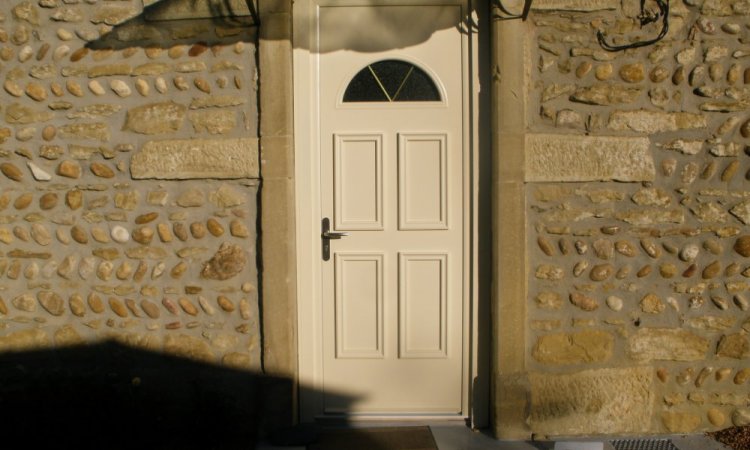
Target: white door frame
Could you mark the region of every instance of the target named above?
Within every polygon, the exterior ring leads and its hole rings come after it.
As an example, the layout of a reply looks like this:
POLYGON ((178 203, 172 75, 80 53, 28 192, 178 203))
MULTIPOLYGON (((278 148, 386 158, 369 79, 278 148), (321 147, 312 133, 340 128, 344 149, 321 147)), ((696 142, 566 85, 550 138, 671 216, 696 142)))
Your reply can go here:
MULTIPOLYGON (((293 10, 293 33, 295 153, 295 185, 296 213, 298 357, 299 377, 299 417, 301 422, 312 422, 322 409, 322 339, 321 326, 320 229, 320 208, 319 119, 316 115, 318 110, 318 69, 315 54, 319 31, 315 19, 318 7, 329 5, 404 5, 403 0, 295 0, 293 10)), ((478 307, 477 235, 478 167, 478 118, 479 92, 478 48, 476 31, 473 26, 466 26, 462 35, 463 99, 464 197, 464 278, 462 414, 481 426, 486 419, 481 412, 472 416, 471 393, 473 381, 478 375, 479 358, 478 307)), ((410 0, 409 5, 460 5, 464 7, 465 15, 473 24, 476 19, 471 11, 470 0, 410 0)))

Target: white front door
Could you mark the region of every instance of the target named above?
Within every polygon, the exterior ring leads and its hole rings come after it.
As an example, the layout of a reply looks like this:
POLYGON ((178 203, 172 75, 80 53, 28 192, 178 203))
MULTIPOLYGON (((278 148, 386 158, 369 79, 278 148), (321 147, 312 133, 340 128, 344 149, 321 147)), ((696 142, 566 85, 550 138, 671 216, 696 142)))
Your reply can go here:
POLYGON ((444 6, 340 6, 320 8, 320 89, 319 93, 321 220, 329 219, 331 233, 348 233, 341 239, 321 240, 321 260, 330 244, 330 259, 321 261, 324 413, 424 414, 458 414, 462 413, 463 315, 464 308, 463 99, 462 41, 458 28, 462 13, 460 5, 444 6))

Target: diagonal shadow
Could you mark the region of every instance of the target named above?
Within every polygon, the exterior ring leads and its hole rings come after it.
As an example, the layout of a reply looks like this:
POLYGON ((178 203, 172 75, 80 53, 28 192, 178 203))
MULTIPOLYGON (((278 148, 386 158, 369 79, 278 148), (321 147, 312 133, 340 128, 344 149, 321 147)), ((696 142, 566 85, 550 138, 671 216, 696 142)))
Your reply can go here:
POLYGON ((279 394, 291 396, 292 380, 269 376, 250 371, 228 368, 124 346, 111 340, 97 344, 53 349, 0 354, 0 414, 5 448, 106 449, 253 449, 258 439, 270 431, 265 428, 266 411, 274 409, 279 394))

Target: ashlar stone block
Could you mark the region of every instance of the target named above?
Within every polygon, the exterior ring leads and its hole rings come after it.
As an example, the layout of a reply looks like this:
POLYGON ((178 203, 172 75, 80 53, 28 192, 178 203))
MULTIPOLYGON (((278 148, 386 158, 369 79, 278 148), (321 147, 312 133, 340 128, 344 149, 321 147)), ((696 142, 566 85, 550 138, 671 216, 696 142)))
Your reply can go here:
POLYGON ((696 361, 705 359, 711 342, 706 338, 684 329, 654 328, 642 328, 628 339, 628 346, 627 353, 633 360, 640 361, 664 360, 671 361, 696 361))
POLYGON ((650 429, 655 400, 653 385, 654 371, 649 367, 633 367, 633 368, 589 370, 570 374, 530 374, 530 425, 537 433, 556 435, 569 435, 600 434, 604 429, 608 433, 617 434, 642 433, 650 429))
POLYGON ((528 134, 526 138, 526 161, 525 182, 551 182, 616 181, 636 182, 641 181, 652 181, 655 177, 655 165, 649 146, 649 140, 644 137, 598 137, 573 135, 539 134, 528 134))
POLYGON ((207 178, 230 179, 259 177, 258 158, 258 138, 238 138, 213 140, 205 139, 171 140, 153 141, 146 143, 141 150, 131 158, 131 176, 135 179, 196 179, 207 178))

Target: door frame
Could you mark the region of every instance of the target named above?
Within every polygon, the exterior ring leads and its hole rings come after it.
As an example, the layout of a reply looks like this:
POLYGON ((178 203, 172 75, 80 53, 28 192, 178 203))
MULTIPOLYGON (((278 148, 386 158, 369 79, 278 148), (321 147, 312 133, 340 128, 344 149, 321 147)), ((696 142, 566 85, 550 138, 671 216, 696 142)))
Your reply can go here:
MULTIPOLYGON (((339 6, 404 5, 403 0, 296 0, 293 6, 294 139, 297 150, 294 159, 296 207, 297 295, 299 418, 300 422, 313 422, 322 410, 322 332, 320 258, 320 210, 319 119, 316 115, 319 109, 318 98, 319 72, 315 53, 319 32, 316 16, 318 7, 333 5, 339 6)), ((481 362, 487 360, 486 330, 491 317, 479 315, 479 250, 478 245, 479 153, 489 154, 489 149, 479 148, 488 145, 489 139, 479 139, 479 88, 480 83, 478 31, 474 25, 477 19, 471 0, 410 0, 408 5, 461 5, 465 10, 466 25, 462 27, 463 106, 463 157, 464 241, 462 412, 458 419, 470 418, 473 427, 487 426, 489 405, 486 363, 481 362), (485 331, 480 333, 480 322, 485 331)), ((387 415, 388 420, 435 419, 440 417, 387 415)), ((489 183, 485 179, 484 188, 489 189, 489 183)), ((363 418, 369 420, 377 417, 369 415, 363 418)))

